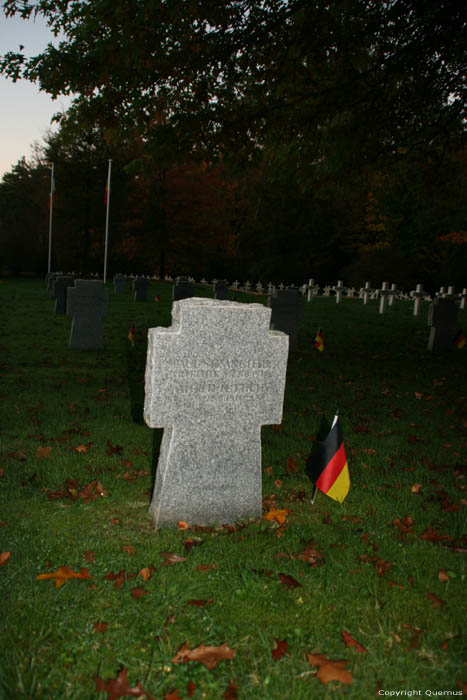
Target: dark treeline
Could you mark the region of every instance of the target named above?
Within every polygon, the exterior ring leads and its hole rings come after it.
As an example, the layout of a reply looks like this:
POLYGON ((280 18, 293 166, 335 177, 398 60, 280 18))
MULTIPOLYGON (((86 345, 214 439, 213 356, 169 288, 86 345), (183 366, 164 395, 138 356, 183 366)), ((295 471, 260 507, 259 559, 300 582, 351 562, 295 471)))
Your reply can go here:
POLYGON ((11 0, 3 4, 6 13, 28 15, 37 10, 68 37, 56 50, 51 45, 38 57, 28 59, 18 52, 0 58, 0 70, 13 79, 26 76, 52 95, 69 92, 78 95, 56 133, 48 136, 31 161, 21 160, 0 182, 0 237, 4 272, 43 274, 47 269, 50 163, 55 163, 55 185, 53 269, 87 272, 103 271, 105 212, 104 197, 108 158, 112 159, 109 272, 175 274, 297 283, 313 277, 323 284, 341 278, 354 285, 390 279, 406 289, 421 281, 429 290, 442 284, 467 285, 467 193, 465 20, 457 4, 448 0, 380 3, 351 0, 330 3, 293 0, 229 0, 224 3, 171 0, 167 2, 116 0, 112 3, 68 3, 40 0, 32 4, 11 0))

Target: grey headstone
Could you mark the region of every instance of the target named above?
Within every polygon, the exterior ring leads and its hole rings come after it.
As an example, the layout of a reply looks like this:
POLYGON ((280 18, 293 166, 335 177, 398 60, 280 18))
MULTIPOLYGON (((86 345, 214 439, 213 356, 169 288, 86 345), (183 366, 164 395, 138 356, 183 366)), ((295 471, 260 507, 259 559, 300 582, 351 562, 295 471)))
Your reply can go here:
POLYGON ((225 523, 261 515, 262 491, 261 464, 261 425, 281 423, 289 340, 285 334, 269 330, 271 310, 260 304, 244 304, 228 301, 193 297, 172 303, 172 327, 149 328, 145 386, 144 419, 151 428, 165 428, 161 446, 154 491, 150 508, 156 527, 175 526, 181 520, 190 524, 225 523))
POLYGON ((114 277, 114 292, 117 293, 123 293, 125 292, 126 284, 126 276, 121 273, 117 273, 114 277))
POLYGON ((47 285, 50 298, 54 298, 54 285, 56 278, 59 276, 58 273, 49 273, 47 285))
POLYGON ((303 304, 303 297, 298 288, 293 287, 289 287, 283 290, 278 290, 273 294, 268 296, 268 307, 272 309, 271 322, 271 329, 282 331, 289 335, 289 347, 292 351, 295 348, 297 336, 297 328, 302 316, 303 304))
POLYGON ((175 284, 172 289, 172 297, 173 301, 189 298, 194 296, 194 287, 187 277, 179 276, 181 277, 177 277, 175 284))
POLYGON ((74 287, 68 288, 67 301, 67 315, 73 318, 69 342, 69 348, 86 349, 95 349, 103 347, 103 318, 108 312, 108 290, 104 288, 103 282, 99 280, 75 280, 74 287))
POLYGON ((453 349, 453 344, 457 326, 457 319, 458 309, 455 302, 447 299, 439 298, 429 305, 428 314, 428 325, 431 326, 428 344, 428 350, 432 352, 443 352, 453 349))
POLYGON ((216 280, 213 286, 214 294, 214 299, 224 300, 228 300, 228 284, 227 280, 216 280))
POLYGON ((54 285, 55 309, 55 314, 66 314, 67 306, 67 292, 69 287, 73 286, 74 282, 74 278, 71 276, 61 276, 56 279, 54 285))
POLYGON ((147 294, 148 284, 149 284, 147 279, 143 277, 138 277, 133 281, 134 299, 135 302, 143 302, 147 301, 147 294))

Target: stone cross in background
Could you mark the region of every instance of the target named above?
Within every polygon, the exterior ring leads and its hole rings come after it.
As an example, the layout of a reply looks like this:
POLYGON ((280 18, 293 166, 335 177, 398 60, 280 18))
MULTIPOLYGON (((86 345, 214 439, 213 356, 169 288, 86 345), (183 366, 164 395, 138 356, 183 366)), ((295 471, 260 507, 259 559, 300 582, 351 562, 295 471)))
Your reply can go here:
POLYGON ((69 287, 67 295, 67 315, 73 317, 69 343, 69 348, 86 349, 97 349, 103 347, 103 318, 108 312, 108 290, 104 288, 103 282, 99 280, 75 280, 74 287, 69 287))
POLYGON ((454 301, 441 298, 439 298, 429 305, 428 318, 428 325, 431 326, 428 344, 428 350, 432 352, 442 352, 447 351, 453 348, 454 338, 457 327, 457 320, 458 308, 454 301))
POLYGON ((148 331, 148 348, 145 381, 144 419, 151 428, 164 428, 154 491, 150 508, 156 527, 176 526, 179 521, 201 525, 215 522, 231 523, 237 520, 261 515, 262 495, 261 452, 261 425, 281 423, 289 340, 285 334, 269 330, 271 310, 260 304, 246 304, 195 297, 172 303, 172 327, 153 328, 148 331))
POLYGON ((416 284, 416 290, 411 292, 411 297, 414 298, 414 303, 413 316, 419 316, 423 299, 427 295, 423 290, 423 284, 416 284))
POLYGON ((380 296, 380 300, 379 313, 382 314, 386 312, 388 304, 388 296, 392 293, 388 288, 388 283, 383 281, 381 289, 377 290, 380 296))
POLYGON ((333 287, 334 292, 335 290, 336 296, 336 303, 340 303, 342 299, 342 294, 345 289, 345 287, 342 280, 339 280, 336 286, 333 287))

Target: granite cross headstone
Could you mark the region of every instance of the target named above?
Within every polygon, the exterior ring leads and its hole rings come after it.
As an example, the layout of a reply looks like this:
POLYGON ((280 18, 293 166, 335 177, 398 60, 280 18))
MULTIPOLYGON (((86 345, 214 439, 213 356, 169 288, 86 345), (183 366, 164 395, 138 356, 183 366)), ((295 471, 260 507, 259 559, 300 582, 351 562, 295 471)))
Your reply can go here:
POLYGON ((388 296, 392 293, 388 288, 388 284, 386 281, 382 283, 382 289, 377 290, 380 296, 380 300, 379 313, 382 314, 386 312, 388 304, 388 296))
POLYGON ((151 428, 164 428, 154 490, 150 508, 156 527, 176 526, 179 521, 201 525, 215 522, 226 523, 261 515, 262 493, 261 462, 261 425, 281 423, 289 340, 285 334, 269 330, 271 310, 260 304, 247 304, 195 297, 174 302, 172 308, 172 327, 149 328, 145 386, 144 419, 151 428))
POLYGON ((414 300, 414 304, 413 313, 414 316, 419 316, 422 302, 426 294, 423 290, 423 284, 417 284, 415 290, 411 292, 411 296, 414 300))
POLYGON ((84 349, 103 348, 103 318, 108 312, 108 290, 104 288, 103 282, 99 280, 75 280, 74 287, 68 288, 67 299, 67 315, 73 317, 69 343, 70 348, 84 349))

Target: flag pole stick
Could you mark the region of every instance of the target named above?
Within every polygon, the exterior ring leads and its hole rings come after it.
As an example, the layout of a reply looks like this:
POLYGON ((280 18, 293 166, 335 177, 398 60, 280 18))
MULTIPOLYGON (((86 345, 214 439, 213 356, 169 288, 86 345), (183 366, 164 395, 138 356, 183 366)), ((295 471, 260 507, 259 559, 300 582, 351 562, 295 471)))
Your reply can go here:
POLYGON ((51 273, 52 243, 52 233, 53 211, 53 205, 54 183, 54 163, 52 163, 51 172, 51 179, 49 201, 49 239, 48 262, 48 273, 51 273))
POLYGON ((104 284, 106 284, 107 278, 107 264, 108 244, 109 222, 110 200, 110 195, 111 189, 110 185, 111 181, 111 166, 113 160, 109 159, 108 164, 107 192, 106 203, 106 221, 105 244, 104 267, 104 284))
POLYGON ((312 506, 314 503, 314 501, 317 494, 318 488, 317 484, 316 486, 315 484, 315 490, 312 498, 310 502, 312 506))

